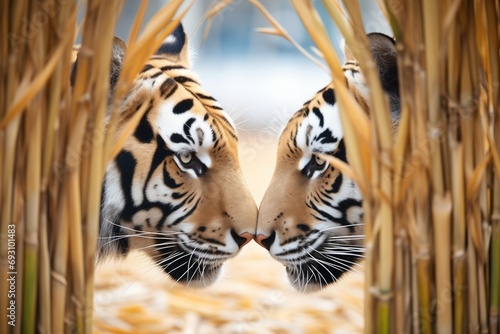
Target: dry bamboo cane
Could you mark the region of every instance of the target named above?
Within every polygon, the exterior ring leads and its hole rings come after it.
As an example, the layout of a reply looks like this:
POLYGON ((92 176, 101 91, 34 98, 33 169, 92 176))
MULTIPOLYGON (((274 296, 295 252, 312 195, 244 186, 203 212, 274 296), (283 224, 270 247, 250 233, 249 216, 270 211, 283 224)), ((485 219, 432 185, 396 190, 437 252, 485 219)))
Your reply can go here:
POLYGON ((448 193, 442 197, 435 196, 432 205, 434 225, 434 241, 435 245, 441 245, 436 247, 435 279, 437 295, 436 333, 452 333, 452 319, 453 307, 449 300, 445 300, 445 294, 451 282, 451 263, 450 258, 451 250, 450 246, 452 202, 450 194, 448 193))
MULTIPOLYGON (((388 307, 384 300, 378 300, 381 312, 376 316, 371 308, 366 311, 366 332, 378 331, 409 330, 416 332, 461 332, 465 330, 498 331, 498 276, 499 191, 500 159, 497 148, 500 143, 498 107, 499 88, 491 83, 498 82, 498 69, 491 74, 491 69, 498 68, 499 1, 443 1, 439 3, 426 0, 408 2, 387 0, 383 9, 390 21, 398 41, 402 104, 402 117, 394 148, 394 155, 388 166, 392 165, 396 176, 393 187, 394 201, 389 200, 388 212, 396 218, 396 245, 403 243, 404 235, 399 233, 400 228, 409 233, 415 267, 407 274, 413 278, 402 288, 402 257, 396 254, 396 285, 393 290, 398 309, 388 307), (480 91, 488 106, 488 116, 483 116, 480 125, 476 106, 472 119, 466 112, 480 91), (388 322, 389 315, 403 308, 406 299, 419 316, 395 317, 398 321, 388 322), (490 323, 486 319, 486 299, 489 292, 490 323), (487 89, 480 85, 482 74, 486 77, 487 89), (401 216, 394 211, 397 206, 406 214, 401 216), (413 290, 408 299, 400 294, 413 290), (401 162, 413 161, 414 157, 421 158, 414 164, 401 162), (488 175, 494 175, 492 184, 487 182, 488 175), (378 327, 374 324, 372 317, 377 317, 378 327), (491 150, 492 164, 486 150, 491 150), (446 104, 442 104, 442 96, 446 96, 446 104), (489 271, 490 283, 485 280, 489 271), (397 222, 406 218, 406 223, 397 222)), ((386 179, 380 174, 385 167, 379 157, 384 155, 379 136, 385 123, 378 121, 376 111, 372 117, 373 152, 368 153, 371 158, 372 189, 377 189, 376 196, 371 198, 366 207, 374 210, 365 221, 367 231, 374 227, 376 243, 383 243, 393 234, 380 235, 380 211, 386 200, 380 188, 386 179)), ((341 7, 325 1, 325 7, 349 43, 353 31, 360 31, 359 7, 356 2, 343 3, 349 14, 347 21, 338 11, 341 7)), ((373 270, 390 267, 380 265, 384 258, 367 240, 366 285, 381 288, 388 282, 379 271, 377 280, 373 270)), ((330 48, 321 37, 326 35, 304 20, 302 21, 329 63, 330 48)), ((302 18, 316 15, 311 4, 299 6, 294 3, 297 12, 302 18)), ((361 50, 367 49, 363 42, 355 51, 362 67, 365 61, 361 50)), ((360 153, 360 147, 349 146, 350 157, 360 153)), ((362 179, 367 177, 353 164, 354 175, 362 179)), ((343 118, 342 122, 348 133, 350 118, 343 118)), ((375 307, 368 292, 366 306, 375 307)), ((370 104, 376 110, 383 110, 372 100, 370 104)), ((333 77, 339 74, 332 68, 333 77)), ((383 96, 377 92, 375 98, 383 96)))
MULTIPOLYGON (((500 148, 500 117, 498 117, 500 106, 500 86, 492 84, 500 82, 500 76, 499 72, 500 64, 500 60, 498 56, 500 29, 500 1, 484 1, 487 18, 487 27, 489 47, 487 51, 489 54, 489 70, 487 73, 490 96, 488 100, 488 112, 495 115, 491 129, 494 140, 494 149, 500 148)), ((498 170, 493 179, 493 185, 492 194, 493 202, 491 216, 491 237, 489 279, 490 284, 489 305, 489 325, 491 333, 500 332, 500 197, 500 184, 498 170)))
MULTIPOLYGON (((1 226, 2 245, 6 245, 8 226, 14 223, 13 218, 14 192, 15 186, 14 181, 15 157, 17 142, 16 140, 20 125, 21 117, 15 117, 8 127, 0 128, 0 135, 3 157, 3 162, 1 172, 2 183, 1 222, 1 226)), ((3 36, 7 36, 9 31, 14 35, 20 33, 20 28, 19 21, 25 16, 25 12, 19 3, 12 3, 6 1, 2 3, 2 22, 3 36), (10 27, 8 18, 11 15, 18 20, 13 22, 10 27)), ((11 66, 6 62, 2 62, 2 69, 1 73, 5 75, 2 81, 3 95, 4 99, 0 100, 5 106, 0 109, 2 119, 6 114, 8 103, 12 100, 15 93, 14 85, 18 84, 18 79, 15 66, 11 66)), ((0 303, 2 319, 7 319, 7 309, 9 305, 7 284, 0 284, 0 303)), ((1 247, 0 252, 2 273, 0 275, 3 283, 7 281, 9 269, 7 248, 1 247)), ((10 46, 6 44, 7 40, 4 38, 5 43, 2 43, 4 55, 3 59, 9 59, 10 46)), ((21 242, 19 232, 20 228, 17 224, 16 235, 15 242, 19 250, 21 242)), ((0 331, 6 333, 9 329, 7 321, 0 322, 0 331)), ((17 263, 15 270, 20 271, 17 263)), ((21 57, 22 53, 17 55, 21 57)), ((16 304, 19 299, 16 298, 16 304)), ((18 285, 17 289, 21 290, 18 285)), ((19 292, 16 297, 20 295, 19 292)))
MULTIPOLYGON (((87 193, 87 206, 82 208, 86 226, 87 226, 85 240, 83 240, 85 251, 83 257, 83 264, 86 269, 83 279, 85 295, 85 303, 84 316, 86 320, 85 327, 85 333, 92 333, 93 291, 95 251, 97 245, 101 191, 102 187, 101 185, 104 173, 104 169, 98 167, 103 166, 104 155, 102 145, 97 145, 94 143, 95 146, 88 160, 88 165, 82 167, 90 170, 89 175, 90 182, 87 193)), ((101 93, 95 100, 96 105, 94 117, 95 125, 90 136, 94 141, 98 138, 104 138, 104 126, 107 103, 107 96, 104 92, 109 91, 107 76, 109 64, 105 64, 105 67, 96 69, 101 76, 96 78, 97 82, 101 83, 101 87, 98 86, 101 93)), ((120 2, 116 1, 107 7, 102 13, 101 20, 108 16, 117 19, 115 12, 119 12, 120 2)), ((116 23, 113 20, 112 23, 104 26, 108 29, 98 29, 107 36, 113 36, 113 28, 116 23)), ((111 49, 112 38, 107 43, 103 45, 104 49, 111 49)))
MULTIPOLYGON (((104 137, 104 120, 108 92, 109 55, 114 27, 121 1, 89 1, 86 8, 86 26, 83 30, 84 40, 78 77, 73 90, 69 89, 71 47, 76 27, 77 1, 57 2, 50 0, 35 2, 21 1, 2 1, 0 31, 13 39, 2 39, 0 46, 2 80, 0 84, 0 153, 3 158, 0 171, 0 205, 2 238, 9 224, 15 223, 16 229, 18 283, 16 289, 17 320, 19 325, 10 329, 4 321, 0 326, 0 333, 32 332, 61 333, 68 331, 91 333, 93 274, 99 212, 101 182, 107 158, 102 143, 91 143, 90 147, 84 147, 85 140, 99 133, 104 137), (26 27, 33 28, 33 19, 41 14, 47 15, 46 22, 27 32, 26 27), (91 159, 81 159, 83 154, 89 154, 91 159)), ((128 65, 130 82, 157 46, 178 24, 180 16, 170 22, 182 0, 167 5, 155 22, 145 27, 149 38, 141 38, 142 46, 147 45, 147 53, 137 48, 131 50, 137 63, 128 65)), ((5 265, 7 257, 3 238, 0 252, 3 279, 8 271, 5 265)), ((8 301, 3 292, 0 298, 3 315, 8 301)), ((5 292, 3 283, 0 290, 5 292)))
POLYGON ((25 123, 25 131, 30 133, 30 141, 27 152, 26 171, 25 177, 26 179, 26 204, 25 208, 26 224, 26 231, 24 243, 25 251, 25 261, 23 270, 25 275, 23 285, 24 294, 23 305, 23 331, 27 333, 31 333, 35 332, 38 277, 38 261, 39 243, 40 205, 41 155, 42 147, 41 148, 42 138, 41 130, 42 124, 41 113, 38 109, 43 100, 35 99, 26 112, 26 119, 30 120, 25 123))

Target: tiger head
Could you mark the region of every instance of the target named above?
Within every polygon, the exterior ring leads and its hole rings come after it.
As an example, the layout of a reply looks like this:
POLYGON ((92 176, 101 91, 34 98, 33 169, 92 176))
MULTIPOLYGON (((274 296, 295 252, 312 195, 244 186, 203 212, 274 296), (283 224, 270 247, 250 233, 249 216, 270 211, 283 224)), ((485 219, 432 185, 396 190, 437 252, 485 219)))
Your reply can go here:
MULTIPOLYGON (((142 106, 147 105, 145 113, 134 132, 126 141, 121 151, 107 167, 103 185, 99 251, 100 256, 125 255, 132 249, 142 250, 176 281, 198 285, 208 285, 216 279, 223 261, 235 256, 241 247, 253 238, 257 216, 257 207, 244 181, 238 158, 238 139, 235 126, 216 100, 201 88, 198 77, 191 71, 187 56, 187 38, 180 24, 144 66, 120 107, 121 120, 116 136, 120 135, 126 123, 142 106)), ((112 90, 120 71, 125 51, 125 43, 114 40, 110 83, 112 90)))
MULTIPOLYGON (((363 256, 363 214, 361 193, 355 182, 318 156, 319 153, 331 155, 347 163, 349 159, 346 150, 338 105, 336 102, 334 88, 330 85, 321 90, 298 111, 293 115, 279 138, 277 163, 273 177, 260 205, 256 235, 256 241, 268 250, 273 257, 285 265, 288 276, 293 286, 302 291, 317 290, 339 279, 341 275, 356 265, 363 256)), ((391 101, 391 112, 395 123, 399 117, 399 95, 395 44, 392 39, 382 34, 370 34, 369 39, 383 85, 384 89, 391 101)), ((367 108, 368 89, 358 64, 352 57, 350 50, 344 49, 346 60, 344 67, 344 74, 350 89, 360 104, 367 108)))

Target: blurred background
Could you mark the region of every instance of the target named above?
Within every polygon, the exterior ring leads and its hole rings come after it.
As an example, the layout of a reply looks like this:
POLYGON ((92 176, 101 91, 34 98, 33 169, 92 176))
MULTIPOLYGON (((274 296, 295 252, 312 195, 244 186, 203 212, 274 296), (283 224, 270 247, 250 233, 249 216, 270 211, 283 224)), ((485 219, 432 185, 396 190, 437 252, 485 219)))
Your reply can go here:
MULTIPOLYGON (((363 275, 361 270, 346 276, 337 284, 317 293, 304 295, 294 291, 287 282, 284 267, 270 258, 266 251, 252 242, 243 249, 240 255, 227 263, 224 278, 213 287, 200 290, 187 289, 171 281, 150 262, 139 254, 134 254, 125 261, 104 264, 98 267, 96 280, 95 313, 95 333, 361 333, 363 328, 363 275)), ((329 74, 299 53, 291 44, 281 38, 256 32, 256 28, 270 26, 261 13, 246 0, 234 0, 215 16, 205 41, 203 37, 206 22, 202 22, 203 16, 216 1, 196 1, 183 21, 190 43, 192 67, 199 75, 204 89, 218 100, 237 125, 240 138, 240 157, 244 175, 258 205, 273 174, 278 136, 288 119, 318 90, 329 83, 329 74)), ((310 52, 313 45, 289 1, 261 0, 263 5, 300 45, 310 52)), ((365 0, 361 2, 366 32, 391 33, 375 0, 365 0)), ((139 1, 126 1, 115 35, 126 40, 139 6, 139 1)), ((340 35, 319 2, 313 1, 324 22, 339 53, 340 35)), ((151 1, 145 19, 150 19, 167 1, 151 1)))

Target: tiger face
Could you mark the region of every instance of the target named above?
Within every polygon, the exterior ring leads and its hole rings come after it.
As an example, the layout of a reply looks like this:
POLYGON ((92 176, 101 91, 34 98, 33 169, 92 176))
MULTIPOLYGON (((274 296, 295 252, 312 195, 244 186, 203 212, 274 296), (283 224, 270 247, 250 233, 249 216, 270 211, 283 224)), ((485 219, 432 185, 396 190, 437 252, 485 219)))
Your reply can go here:
MULTIPOLYGON (((279 140, 277 162, 273 177, 260 205, 256 235, 256 241, 268 250, 273 257, 284 265, 292 285, 303 291, 317 290, 337 280, 359 262, 363 257, 363 220, 362 197, 359 189, 355 182, 318 156, 319 153, 333 156, 347 163, 349 161, 345 146, 338 105, 336 101, 333 86, 329 85, 321 90, 296 113, 287 124, 279 140)), ((370 34, 369 37, 384 89, 391 101, 391 113, 396 124, 399 117, 399 93, 397 77, 396 51, 393 40, 383 34, 370 34)), ((367 107, 368 89, 358 65, 352 57, 349 50, 345 50, 346 58, 344 73, 349 86, 361 106, 367 107)))
MULTIPOLYGON (((216 279, 224 261, 236 255, 241 247, 253 238, 257 216, 257 208, 243 178, 238 159, 238 139, 234 125, 215 99, 203 91, 196 76, 188 66, 186 36, 181 25, 166 40, 146 64, 137 78, 133 87, 121 105, 121 124, 117 132, 118 137, 126 121, 143 105, 147 105, 146 111, 132 135, 127 139, 120 153, 107 167, 103 187, 99 250, 99 256, 124 255, 134 248, 144 251, 169 275, 175 280, 193 285, 208 285, 216 279)), ((116 82, 125 50, 122 43, 114 45, 112 65, 111 83, 116 82)))

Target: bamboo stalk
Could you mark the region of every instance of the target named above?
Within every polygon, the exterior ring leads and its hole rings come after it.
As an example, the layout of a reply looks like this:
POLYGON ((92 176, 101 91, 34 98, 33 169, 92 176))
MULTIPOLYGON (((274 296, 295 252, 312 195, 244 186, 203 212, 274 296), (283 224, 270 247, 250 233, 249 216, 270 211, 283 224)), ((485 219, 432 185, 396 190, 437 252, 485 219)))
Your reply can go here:
POLYGON ((35 99, 34 103, 31 107, 27 116, 32 122, 26 124, 26 130, 30 129, 31 142, 27 150, 26 183, 26 228, 24 244, 25 249, 25 257, 24 270, 25 274, 23 290, 24 290, 23 309, 23 331, 27 333, 31 333, 35 331, 36 317, 36 306, 38 270, 39 232, 40 197, 41 161, 42 142, 41 131, 42 124, 41 113, 36 111, 41 99, 35 99))
MULTIPOLYGON (((97 245, 98 233, 101 191, 104 169, 98 166, 104 166, 103 160, 106 161, 104 157, 102 145, 96 145, 92 151, 89 161, 89 165, 83 167, 89 171, 89 176, 90 182, 87 193, 86 207, 82 207, 86 226, 86 235, 82 241, 85 251, 82 258, 82 264, 87 269, 84 274, 83 286, 85 293, 83 302, 85 323, 85 333, 92 333, 93 293, 94 268, 95 256, 95 250, 97 245)), ((95 104, 96 106, 94 117, 96 121, 91 138, 95 138, 104 137, 105 130, 104 125, 107 106, 107 94, 102 94, 96 98, 95 104)), ((100 91, 105 92, 109 91, 108 80, 106 80, 109 75, 109 65, 101 61, 101 68, 96 68, 97 73, 102 75, 96 78, 100 91)), ((111 24, 106 25, 106 29, 99 29, 104 36, 110 36, 104 46, 108 50, 112 48, 113 27, 116 23, 112 20, 111 24)), ((117 17, 114 13, 118 11, 119 2, 115 1, 112 5, 106 7, 102 14, 103 17, 113 17, 116 21, 117 17)))
MULTIPOLYGON (((20 180, 24 177, 19 173, 15 176, 17 177, 16 188, 14 193, 13 214, 13 221, 16 222, 16 255, 17 259, 15 268, 17 273, 16 279, 20 282, 24 282, 24 273, 22 269, 24 266, 25 247, 17 247, 22 244, 25 234, 24 200, 23 193, 20 180)), ((21 284, 16 284, 16 292, 15 301, 18 309, 22 309, 23 306, 24 292, 21 284)), ((23 320, 21 311, 16 313, 16 322, 21 323, 23 320)), ((21 333, 21 326, 17 326, 13 332, 16 334, 21 333)), ((18 169, 20 166, 16 166, 18 169)))
MULTIPOLYGON (((76 72, 74 86, 70 89, 71 53, 76 29, 77 1, 37 1, 2 2, 0 30, 5 38, 0 43, 0 105, 0 155, 4 158, 0 166, 0 224, 2 239, 0 250, 0 263, 7 263, 7 254, 3 237, 10 223, 15 225, 17 283, 15 300, 17 325, 9 327, 5 321, 0 323, 0 333, 62 333, 67 332, 92 333, 93 281, 96 242, 98 235, 101 184, 109 155, 103 142, 92 141, 99 133, 103 139, 106 134, 105 117, 107 110, 110 54, 115 24, 123 2, 119 0, 110 1, 90 0, 86 3, 85 22, 82 31, 83 43, 76 72), (32 21, 43 16, 44 22, 32 21)), ((128 65, 128 81, 132 82, 140 68, 159 44, 175 27, 187 9, 174 19, 175 13, 183 1, 179 0, 166 5, 146 28, 139 41, 131 50, 136 63, 128 65)), ((3 316, 10 300, 2 283, 0 301, 3 316)), ((144 2, 131 35, 136 37, 147 6, 144 2)), ((2 270, 1 277, 6 279, 7 270, 2 270)), ((114 139, 115 131, 107 136, 114 139)), ((118 124, 107 124, 112 128, 118 124)))
POLYGON ((51 321, 51 302, 50 295, 51 297, 50 282, 50 258, 48 250, 48 240, 46 202, 44 196, 42 196, 42 203, 40 227, 40 255, 39 260, 40 266, 38 291, 40 291, 40 297, 38 301, 39 316, 40 320, 36 330, 42 333, 50 333, 52 328, 51 321))
MULTIPOLYGON (((339 28, 360 66, 370 88, 370 150, 366 152, 361 140, 349 137, 354 117, 341 118, 352 173, 357 180, 370 180, 370 185, 361 187, 364 199, 366 238, 365 332, 387 333, 408 331, 430 333, 475 331, 498 332, 499 302, 498 228, 500 213, 500 156, 498 152, 500 145, 499 86, 491 83, 498 82, 500 58, 498 52, 500 17, 499 1, 463 1, 445 0, 438 2, 425 0, 413 1, 386 0, 377 2, 393 28, 397 43, 401 104, 400 124, 394 139, 387 136, 387 111, 375 71, 371 70, 367 44, 364 36, 358 1, 322 2, 332 20, 339 28), (409 237, 410 256, 406 257, 401 254, 406 233, 409 237), (371 162, 369 167, 357 165, 367 157, 371 162), (490 309, 489 323, 485 314, 490 309), (405 317, 405 310, 410 310, 410 316, 405 317), (408 277, 410 282, 404 282, 403 277, 408 277)), ((310 1, 295 5, 297 13, 330 67, 337 95, 344 86, 334 80, 341 76, 325 34, 310 1)), ((338 99, 340 110, 348 106, 338 99)), ((347 174, 350 167, 337 166, 347 174)))
POLYGON ((432 205, 434 225, 434 242, 436 245, 436 251, 435 274, 437 297, 437 306, 436 333, 452 333, 452 319, 453 309, 452 305, 448 300, 444 300, 446 291, 452 281, 451 272, 451 263, 450 258, 451 250, 450 246, 452 202, 451 196, 448 192, 445 196, 441 197, 435 194, 432 205))
POLYGON ((55 244, 52 256, 51 289, 52 313, 52 329, 53 333, 64 333, 64 323, 65 317, 61 316, 65 313, 67 297, 67 273, 69 238, 69 224, 66 223, 69 216, 67 212, 67 195, 69 191, 62 189, 59 199, 61 206, 57 213, 57 218, 58 224, 55 224, 54 229, 58 231, 52 236, 55 244))

